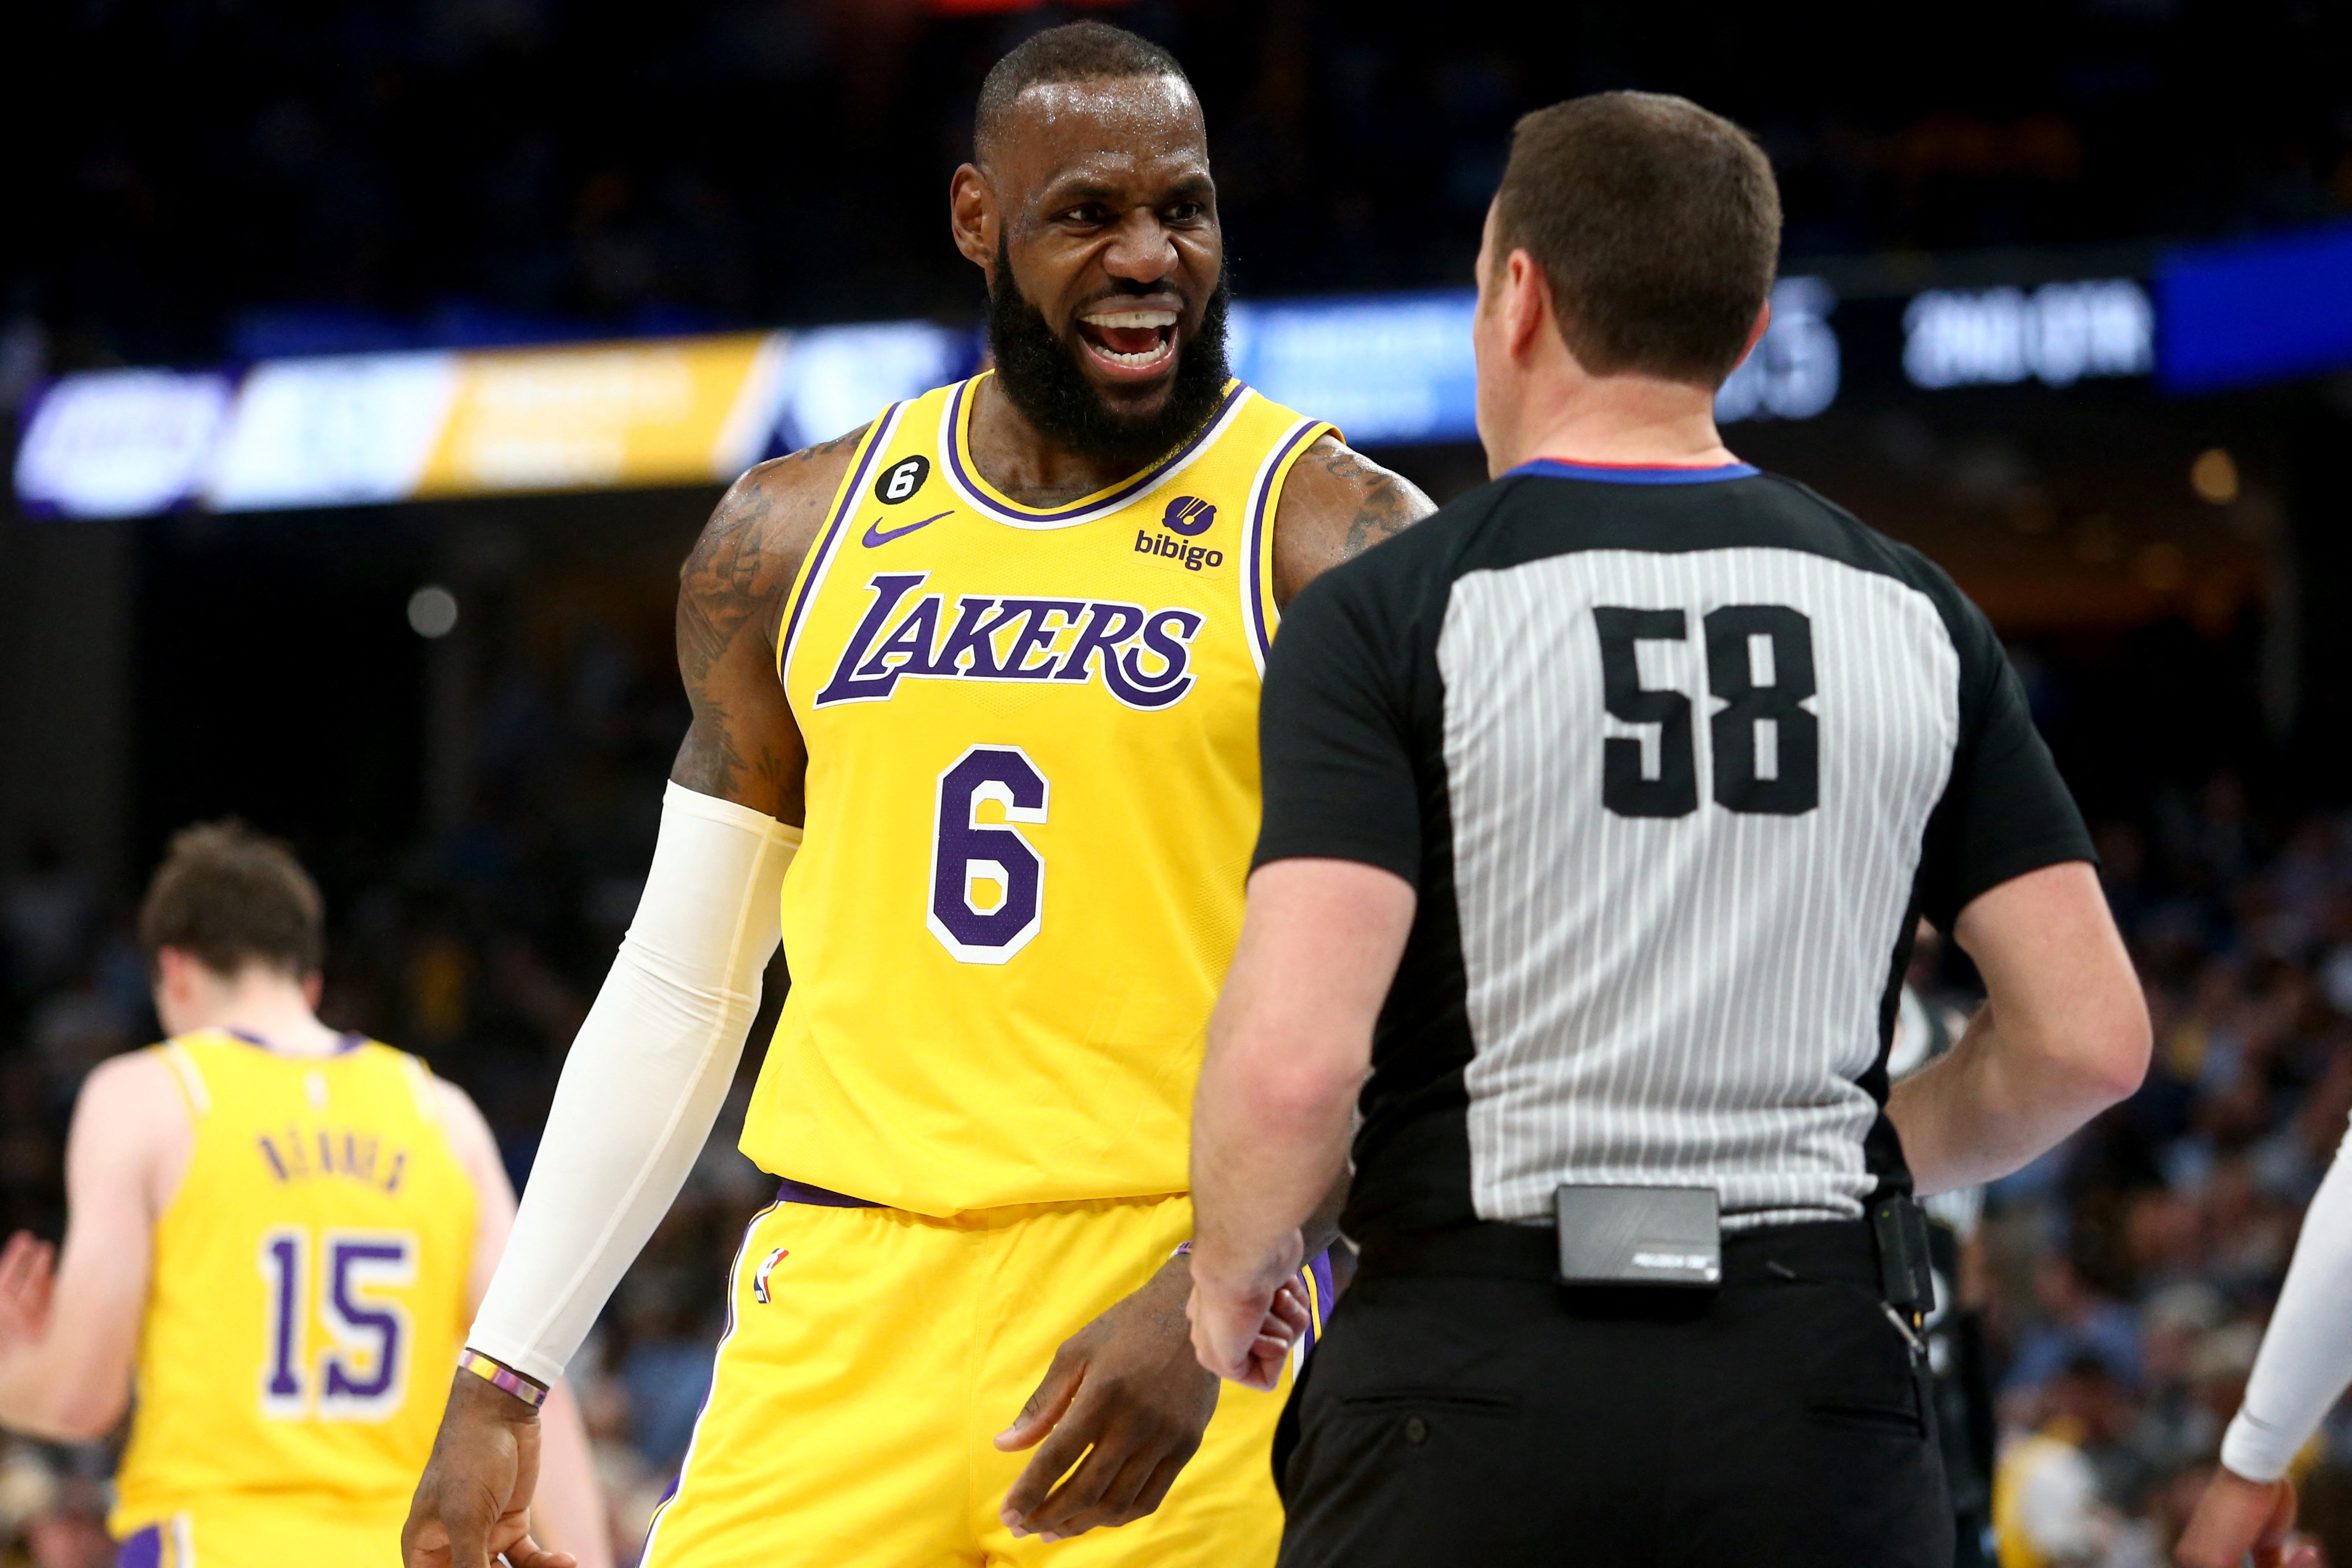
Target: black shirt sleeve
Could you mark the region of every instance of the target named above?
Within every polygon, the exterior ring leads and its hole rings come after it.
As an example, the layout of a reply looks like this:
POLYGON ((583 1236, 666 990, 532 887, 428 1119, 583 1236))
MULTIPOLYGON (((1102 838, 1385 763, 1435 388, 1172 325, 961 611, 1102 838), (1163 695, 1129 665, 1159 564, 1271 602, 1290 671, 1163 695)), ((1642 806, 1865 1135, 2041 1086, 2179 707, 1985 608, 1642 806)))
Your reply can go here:
POLYGON ((1302 592, 1286 612, 1268 659, 1259 719, 1265 816, 1252 868, 1286 858, 1327 858, 1357 861, 1389 870, 1418 887, 1422 864, 1422 823, 1410 740, 1410 647, 1407 629, 1366 570, 1370 556, 1328 573, 1302 592))
POLYGON ((2032 718, 2021 683, 1982 613, 1945 579, 1937 585, 1960 658, 1960 734, 1947 790, 1930 820, 1918 879, 1920 912, 1946 931, 1971 900, 2007 880, 2054 864, 2097 859, 2083 817, 2032 718))

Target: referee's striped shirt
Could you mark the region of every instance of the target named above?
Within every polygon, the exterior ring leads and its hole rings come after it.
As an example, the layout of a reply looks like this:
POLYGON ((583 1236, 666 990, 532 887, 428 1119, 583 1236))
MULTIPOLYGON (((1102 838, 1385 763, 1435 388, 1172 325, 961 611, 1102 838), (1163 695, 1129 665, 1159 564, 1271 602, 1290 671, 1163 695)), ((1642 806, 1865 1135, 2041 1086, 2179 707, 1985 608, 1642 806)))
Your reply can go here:
POLYGON ((1506 475, 1308 587, 1287 612, 1268 666, 1262 716, 1265 817, 1255 864, 1300 856, 1354 859, 1397 872, 1419 889, 1418 917, 1378 1031, 1346 1226, 1349 1234, 1549 1216, 1559 1184, 1715 1185, 1727 1227, 1857 1215, 1873 1193, 1908 1186, 1885 1103, 1886 1048, 1916 916, 1946 927, 1977 894, 2041 866, 2093 858, 2087 836, 1988 623, 1936 567, 1796 484, 1750 468, 1612 468, 1538 461, 1506 475))

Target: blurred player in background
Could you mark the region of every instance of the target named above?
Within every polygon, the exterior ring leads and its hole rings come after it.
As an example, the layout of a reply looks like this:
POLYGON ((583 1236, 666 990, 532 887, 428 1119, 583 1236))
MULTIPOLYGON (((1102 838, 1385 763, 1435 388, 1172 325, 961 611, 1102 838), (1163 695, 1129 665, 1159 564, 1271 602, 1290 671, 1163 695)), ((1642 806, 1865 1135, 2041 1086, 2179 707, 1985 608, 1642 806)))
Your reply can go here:
MULTIPOLYGON (((84 1084, 68 1141, 68 1223, 60 1264, 52 1247, 19 1232, 0 1254, 0 1425, 52 1439, 86 1442, 105 1435, 139 1395, 110 1521, 127 1568, 261 1568, 397 1563, 400 1524, 446 1396, 445 1375, 510 1230, 514 1199, 489 1132, 469 1098, 406 1054, 317 1020, 323 907, 315 886, 286 847, 230 823, 184 830, 152 883, 139 918, 165 1043, 106 1062, 84 1084)), ((583 1430, 568 1399, 552 1406, 542 1484, 551 1536, 587 1568, 611 1562, 583 1430)))
MULTIPOLYGON (((504 1372, 460 1378, 406 1538, 415 1568, 483 1568, 491 1552, 539 1568, 527 1531, 533 1390, 557 1377, 700 1148, 731 1076, 780 927, 794 980, 746 1119, 743 1150, 785 1184, 745 1238, 709 1402, 645 1559, 649 1565, 1116 1563, 1240 1568, 1273 1563, 1282 1524, 1267 1459, 1281 1394, 1219 1388, 1189 1351, 1187 1118, 1208 1015, 1236 937, 1257 810, 1259 673, 1280 608, 1307 580, 1431 510, 1420 492, 1228 376, 1223 244, 1199 102, 1172 57, 1129 33, 1088 22, 1038 33, 996 64, 979 95, 975 153, 950 191, 954 241, 987 276, 994 371, 890 407, 856 434, 752 470, 723 500, 685 568, 677 643, 695 720, 673 770, 653 865, 631 933, 568 1059, 511 1249, 467 1342, 504 1372)), ((1330 1213, 1307 1227, 1311 1259, 1335 1235, 1330 1213)))

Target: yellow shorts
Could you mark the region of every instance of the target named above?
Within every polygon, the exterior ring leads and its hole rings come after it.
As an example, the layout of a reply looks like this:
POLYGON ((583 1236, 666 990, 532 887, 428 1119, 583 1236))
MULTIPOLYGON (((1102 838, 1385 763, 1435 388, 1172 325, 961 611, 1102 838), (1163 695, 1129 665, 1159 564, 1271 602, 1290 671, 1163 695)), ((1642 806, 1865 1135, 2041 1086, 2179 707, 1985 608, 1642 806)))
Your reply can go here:
MULTIPOLYGON (((1265 1394, 1225 1384, 1202 1447, 1152 1516, 1057 1543, 1014 1538, 997 1515, 1032 1451, 1001 1453, 991 1442, 1022 1410, 1063 1341, 1150 1278, 1192 1230, 1190 1200, 1174 1197, 1011 1207, 940 1219, 894 1210, 779 1203, 754 1218, 731 1275, 730 1323, 717 1356, 714 1387, 690 1444, 675 1496, 655 1518, 642 1568, 907 1568, 1052 1563, 1057 1568, 1268 1568, 1276 1560, 1284 1516, 1270 1477, 1270 1442, 1287 1386, 1265 1394)), ((1328 1311, 1328 1274, 1319 1274, 1316 1312, 1328 1311)))
POLYGON ((308 1497, 299 1500, 236 1497, 202 1502, 144 1524, 110 1520, 120 1541, 116 1568, 282 1568, 294 1563, 350 1564, 353 1568, 400 1568, 400 1534, 408 1514, 408 1500, 320 1503, 308 1497))

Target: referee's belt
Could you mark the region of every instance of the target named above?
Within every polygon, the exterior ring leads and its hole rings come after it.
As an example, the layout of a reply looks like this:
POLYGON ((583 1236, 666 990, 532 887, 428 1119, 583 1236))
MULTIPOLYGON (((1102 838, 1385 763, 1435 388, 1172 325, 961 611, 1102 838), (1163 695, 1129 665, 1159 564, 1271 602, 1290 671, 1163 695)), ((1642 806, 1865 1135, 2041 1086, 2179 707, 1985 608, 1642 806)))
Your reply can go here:
MULTIPOLYGON (((1553 1226, 1480 1222, 1444 1229, 1375 1234, 1361 1244, 1358 1277, 1485 1277, 1559 1284, 1560 1247, 1553 1226)), ((1876 1242, 1866 1220, 1810 1222, 1725 1232, 1720 1242, 1723 1288, 1801 1282, 1843 1282, 1884 1295, 1884 1283, 1876 1242)))

